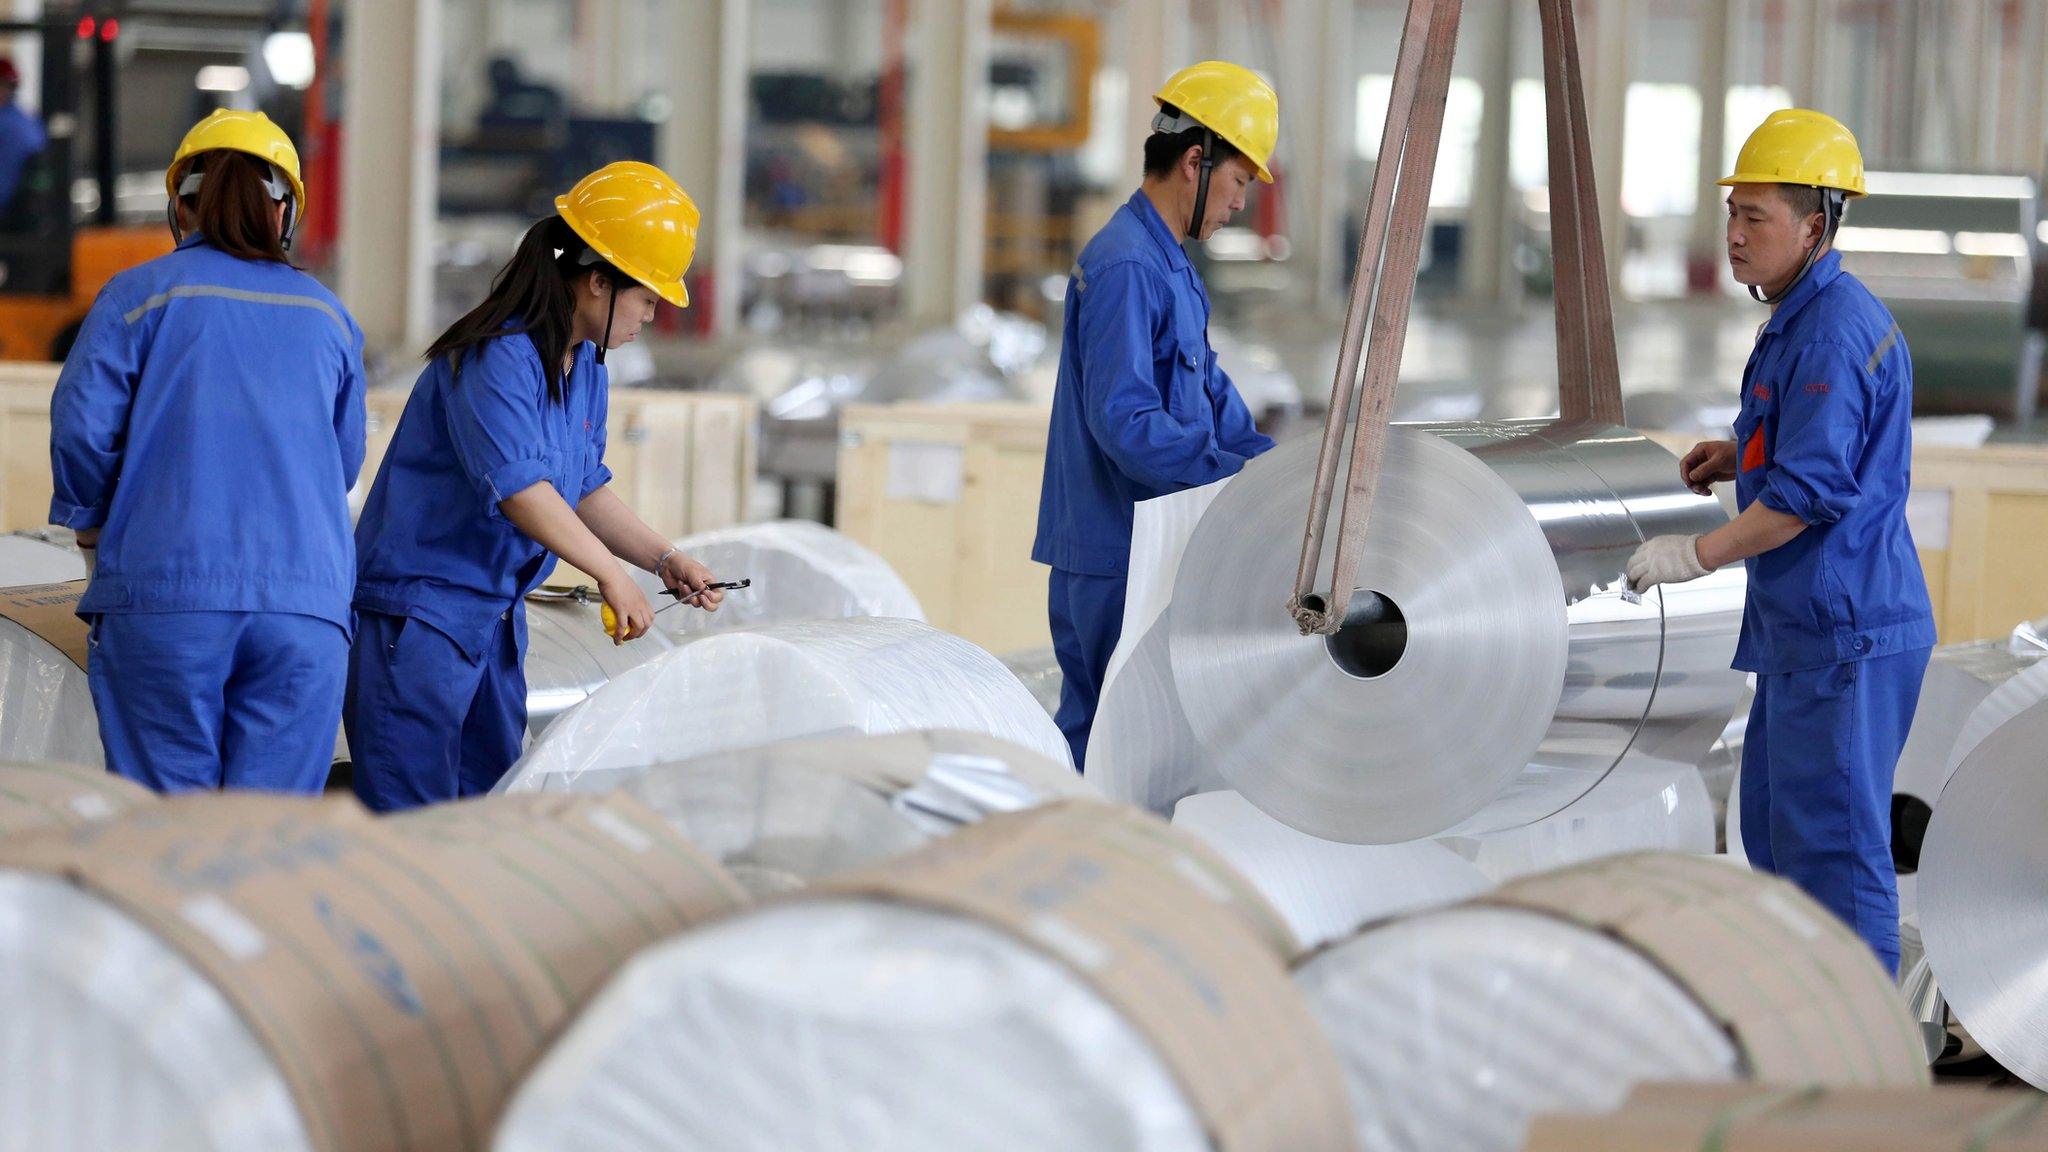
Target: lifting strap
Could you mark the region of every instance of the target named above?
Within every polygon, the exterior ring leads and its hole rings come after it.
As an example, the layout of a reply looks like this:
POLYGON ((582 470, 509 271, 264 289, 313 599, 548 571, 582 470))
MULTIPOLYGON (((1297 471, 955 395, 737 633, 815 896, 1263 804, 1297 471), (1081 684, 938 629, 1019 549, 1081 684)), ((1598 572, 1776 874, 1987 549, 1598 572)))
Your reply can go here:
MULTIPOLYGON (((1295 585, 1287 606, 1304 635, 1334 634, 1347 620, 1385 446, 1415 287, 1463 0, 1410 0, 1346 316, 1295 585), (1319 594, 1314 587, 1347 430, 1352 436, 1330 594, 1319 594)), ((1604 247, 1594 184, 1572 0, 1537 0, 1542 31, 1549 144, 1550 208, 1556 306, 1560 412, 1562 420, 1621 423, 1621 402, 1604 247)))

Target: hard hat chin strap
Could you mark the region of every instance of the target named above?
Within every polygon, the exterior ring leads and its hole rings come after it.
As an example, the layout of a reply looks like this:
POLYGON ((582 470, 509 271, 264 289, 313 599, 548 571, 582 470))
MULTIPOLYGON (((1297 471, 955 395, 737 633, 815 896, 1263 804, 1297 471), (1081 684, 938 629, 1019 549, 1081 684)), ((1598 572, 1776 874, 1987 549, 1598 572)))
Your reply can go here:
MULTIPOLYGON (((601 273, 609 290, 606 320, 602 337, 596 346, 595 361, 598 365, 605 365, 611 331, 615 314, 618 291, 617 283, 612 275, 601 273)), ((604 258, 593 249, 586 246, 578 257, 577 263, 581 266, 594 266, 604 262, 604 258)))
POLYGON ((1185 229, 1187 237, 1200 241, 1211 177, 1216 165, 1214 132, 1206 125, 1183 112, 1171 114, 1163 108, 1154 117, 1151 128, 1158 133, 1176 134, 1199 127, 1203 134, 1196 197, 1191 217, 1185 229))
POLYGON ((1808 252, 1798 274, 1789 281, 1784 289, 1775 294, 1766 294, 1755 284, 1748 285, 1748 292, 1756 302, 1774 306, 1787 297, 1807 275, 1825 247, 1833 238, 1845 213, 1846 195, 1839 189, 1823 189, 1823 212, 1825 221, 1822 235, 1808 252))

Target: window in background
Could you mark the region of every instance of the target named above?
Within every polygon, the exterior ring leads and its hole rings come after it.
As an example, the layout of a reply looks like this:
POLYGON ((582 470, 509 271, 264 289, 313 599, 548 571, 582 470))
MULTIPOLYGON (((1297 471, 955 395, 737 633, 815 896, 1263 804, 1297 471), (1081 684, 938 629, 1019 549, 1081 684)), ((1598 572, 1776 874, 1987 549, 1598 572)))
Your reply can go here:
MULTIPOLYGON (((1432 208, 1463 208, 1470 205, 1484 100, 1483 89, 1476 80, 1456 76, 1450 81, 1435 175, 1431 187, 1430 204, 1432 208)), ((1356 152, 1360 158, 1374 162, 1378 157, 1391 97, 1392 75, 1371 74, 1360 77, 1357 87, 1356 152)))

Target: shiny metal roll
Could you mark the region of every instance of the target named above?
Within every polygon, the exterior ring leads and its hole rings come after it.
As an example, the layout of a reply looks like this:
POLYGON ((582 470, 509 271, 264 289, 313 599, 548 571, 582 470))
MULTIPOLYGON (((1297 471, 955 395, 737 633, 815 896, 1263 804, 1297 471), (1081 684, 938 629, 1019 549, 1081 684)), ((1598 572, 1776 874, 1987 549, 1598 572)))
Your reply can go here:
MULTIPOLYGON (((1303 638, 1281 605, 1293 578, 1318 446, 1314 440, 1291 441, 1255 461, 1215 499, 1180 561, 1170 619, 1171 668, 1184 712, 1208 762, 1259 808, 1299 829, 1328 839, 1387 844, 1454 830, 1471 834, 1518 826, 1555 814, 1615 771, 1633 771, 1630 753, 1696 765, 1722 731, 1743 682, 1730 668, 1746 580, 1739 566, 1635 600, 1624 595, 1626 560, 1651 535, 1708 531, 1727 521, 1718 501, 1685 490, 1671 454, 1627 428, 1532 422, 1397 426, 1391 429, 1350 623, 1333 638, 1303 638)), ((1318 586, 1326 588, 1336 549, 1329 532, 1318 586)))
POLYGON ((527 727, 529 738, 538 737, 550 724, 618 675, 676 647, 673 640, 658 628, 621 646, 604 632, 600 603, 582 603, 565 595, 543 592, 527 597, 528 645, 523 667, 527 685, 527 727))
POLYGON ((1987 1053, 2034 1086, 2048 1091, 2048 837, 2041 831, 2048 811, 2048 701, 2041 701, 2006 721, 1982 740, 1954 771, 1935 806, 1920 856, 1919 921, 1927 959, 1953 1012, 1987 1053))

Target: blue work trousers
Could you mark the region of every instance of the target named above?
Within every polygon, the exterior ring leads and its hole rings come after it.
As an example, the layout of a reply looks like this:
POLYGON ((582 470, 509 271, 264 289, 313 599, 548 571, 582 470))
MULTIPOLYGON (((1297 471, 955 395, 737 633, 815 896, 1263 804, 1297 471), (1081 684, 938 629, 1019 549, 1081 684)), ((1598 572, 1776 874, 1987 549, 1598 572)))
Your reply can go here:
POLYGON ((1054 720, 1069 743, 1076 771, 1084 771, 1085 751, 1107 669, 1121 632, 1127 577, 1078 574, 1054 568, 1049 581, 1049 618, 1055 654, 1063 675, 1060 704, 1054 720))
POLYGON ((91 631, 88 677, 109 770, 163 793, 230 788, 313 794, 324 788, 332 762, 348 653, 347 632, 331 621, 293 613, 230 611, 162 611, 100 614, 91 631))
POLYGON ((1787 673, 1759 675, 1746 736, 1740 794, 1744 846, 1752 867, 1791 879, 1863 938, 1888 971, 1896 975, 1899 959, 1896 876, 1891 849, 1891 797, 1894 772, 1912 721, 1931 650, 1919 650, 1787 673))
POLYGON ((488 792, 521 754, 527 713, 525 678, 511 620, 501 620, 482 656, 473 662, 450 637, 420 619, 363 611, 349 662, 344 716, 356 794, 372 811, 395 811, 488 792))

